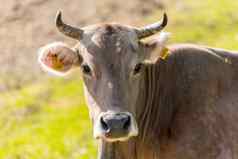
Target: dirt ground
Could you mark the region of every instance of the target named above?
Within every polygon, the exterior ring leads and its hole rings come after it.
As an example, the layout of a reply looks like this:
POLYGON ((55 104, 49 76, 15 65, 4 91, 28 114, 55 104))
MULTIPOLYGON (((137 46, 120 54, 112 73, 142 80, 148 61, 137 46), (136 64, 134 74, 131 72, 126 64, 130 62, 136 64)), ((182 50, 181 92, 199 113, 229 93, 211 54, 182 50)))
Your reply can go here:
POLYGON ((163 8, 161 1, 155 0, 69 0, 10 0, 6 1, 0 0, 2 2, 0 6, 0 48, 1 52, 0 65, 1 63, 0 72, 0 92, 10 88, 16 88, 21 87, 23 83, 28 83, 37 79, 41 76, 39 72, 41 71, 37 63, 37 49, 41 46, 54 41, 65 41, 70 44, 74 44, 76 42, 64 37, 60 34, 57 31, 54 24, 54 20, 57 10, 62 10, 64 20, 69 23, 78 26, 83 26, 103 22, 110 22, 112 21, 127 24, 135 25, 144 24, 144 19, 155 11, 159 10, 163 8))

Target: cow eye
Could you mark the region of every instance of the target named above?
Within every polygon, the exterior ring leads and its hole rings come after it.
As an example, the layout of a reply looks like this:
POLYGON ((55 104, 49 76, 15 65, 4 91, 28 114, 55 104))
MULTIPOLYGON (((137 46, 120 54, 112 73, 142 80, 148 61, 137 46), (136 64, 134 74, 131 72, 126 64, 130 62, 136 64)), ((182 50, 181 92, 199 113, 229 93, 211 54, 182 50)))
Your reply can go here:
POLYGON ((91 70, 89 66, 85 64, 84 64, 81 66, 82 68, 83 73, 87 75, 91 75, 91 70))
POLYGON ((137 63, 133 71, 133 75, 136 75, 141 72, 141 70, 143 66, 143 64, 142 63, 138 63, 138 65, 137 63))

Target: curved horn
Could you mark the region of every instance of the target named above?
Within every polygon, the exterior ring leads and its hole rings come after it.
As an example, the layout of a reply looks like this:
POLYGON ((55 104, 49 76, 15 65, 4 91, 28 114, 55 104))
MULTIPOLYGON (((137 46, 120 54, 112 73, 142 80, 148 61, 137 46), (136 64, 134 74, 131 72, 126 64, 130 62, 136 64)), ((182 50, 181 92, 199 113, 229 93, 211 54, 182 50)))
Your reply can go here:
POLYGON ((142 39, 150 36, 160 31, 166 26, 168 21, 167 14, 165 13, 164 12, 163 19, 156 23, 152 24, 149 25, 141 28, 136 29, 136 32, 139 39, 142 39))
POLYGON ((59 31, 65 35, 74 39, 80 40, 83 36, 83 30, 80 29, 69 25, 64 23, 62 20, 62 16, 61 11, 58 11, 56 17, 56 21, 55 19, 56 26, 59 31))

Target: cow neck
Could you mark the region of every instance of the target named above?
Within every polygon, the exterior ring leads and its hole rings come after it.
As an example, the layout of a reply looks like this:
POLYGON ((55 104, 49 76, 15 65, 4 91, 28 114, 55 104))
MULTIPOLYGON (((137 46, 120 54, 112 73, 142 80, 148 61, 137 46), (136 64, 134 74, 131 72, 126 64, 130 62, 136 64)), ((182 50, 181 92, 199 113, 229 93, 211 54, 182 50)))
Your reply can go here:
POLYGON ((165 65, 164 61, 155 65, 148 65, 146 68, 142 83, 144 83, 140 85, 140 93, 138 102, 137 107, 137 120, 139 128, 139 136, 131 139, 129 141, 123 142, 108 143, 104 141, 101 142, 101 147, 103 151, 100 151, 99 158, 102 159, 159 159, 160 147, 161 143, 161 139, 165 139, 165 136, 167 136, 169 127, 168 127, 172 117, 173 110, 174 110, 173 106, 172 93, 173 83, 168 83, 169 79, 174 77, 168 76, 168 73, 174 73, 165 65))
POLYGON ((158 63, 154 64, 147 65, 144 76, 144 83, 141 89, 140 101, 138 102, 141 104, 139 107, 137 119, 139 127, 139 144, 147 146, 152 152, 152 158, 156 158, 158 151, 159 153, 159 148, 162 138, 167 137, 169 130, 169 125, 172 119, 172 115, 174 110, 173 105, 172 94, 173 84, 167 82, 171 81, 171 71, 170 67, 168 67, 166 62, 162 60, 159 60, 158 63))
POLYGON ((136 140, 135 138, 133 139, 128 140, 130 141, 122 142, 114 142, 112 143, 101 140, 99 144, 99 156, 98 154, 99 159, 138 159, 136 151, 136 140))

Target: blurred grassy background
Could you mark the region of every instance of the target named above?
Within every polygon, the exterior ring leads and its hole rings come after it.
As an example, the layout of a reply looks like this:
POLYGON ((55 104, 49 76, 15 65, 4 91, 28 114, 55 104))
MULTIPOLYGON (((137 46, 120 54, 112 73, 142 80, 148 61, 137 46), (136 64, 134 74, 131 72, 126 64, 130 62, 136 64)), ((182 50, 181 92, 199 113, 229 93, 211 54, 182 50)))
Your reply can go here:
MULTIPOLYGON (((0 83, 0 159, 74 159, 78 158, 83 159, 90 159, 96 157, 96 141, 92 139, 92 130, 83 96, 82 82, 78 70, 76 70, 67 77, 62 78, 50 77, 46 77, 44 72, 33 70, 37 64, 35 58, 31 57, 31 61, 27 60, 28 66, 23 67, 23 71, 15 69, 18 63, 18 59, 28 59, 30 54, 43 44, 56 40, 63 40, 73 45, 72 41, 57 34, 53 24, 47 21, 49 27, 43 30, 52 30, 38 37, 34 41, 31 48, 25 47, 22 57, 17 56, 16 61, 9 66, 10 72, 6 71, 2 68, 0 83), (35 76, 29 81, 21 83, 21 79, 26 76, 35 76), (14 77, 14 73, 21 74, 14 77), (37 76, 36 74, 30 72, 37 72, 37 76)), ((170 0, 166 1, 152 0, 145 1, 141 0, 133 0, 129 2, 128 6, 124 6, 123 2, 116 2, 112 0, 104 0, 98 4, 98 2, 92 0, 87 7, 93 7, 93 11, 92 15, 97 16, 94 20, 85 20, 82 13, 76 23, 73 21, 78 18, 68 16, 80 12, 80 1, 74 1, 72 5, 66 6, 63 0, 61 6, 66 13, 65 18, 73 24, 90 24, 95 22, 114 21, 137 25, 138 26, 157 21, 161 16, 164 9, 169 15, 169 25, 166 30, 172 33, 171 43, 181 43, 186 42, 225 48, 233 50, 238 50, 238 1, 232 0, 206 0, 201 1, 193 0, 170 0), (78 6, 71 8, 69 6, 78 6), (74 10, 72 13, 68 10, 74 10)), ((45 17, 53 21, 54 13, 60 7, 52 2, 46 0, 36 1, 39 3, 33 3, 34 0, 25 0, 27 3, 32 2, 35 6, 51 9, 50 16, 46 17, 46 13, 41 13, 41 18, 45 17)), ((32 32, 38 32, 39 26, 44 27, 43 23, 37 27, 32 26, 32 32)), ((16 45, 16 41, 7 41, 9 48, 16 45)), ((21 18, 7 24, 12 25, 22 19, 21 18)), ((12 56, 20 52, 12 50, 12 56)), ((2 65, 11 63, 8 60, 3 63, 0 62, 2 65)), ((6 33, 0 27, 0 34, 6 33)), ((4 39, 0 38, 1 46, 4 39)), ((31 10, 37 10, 37 7, 31 10)), ((32 21, 32 25, 36 24, 32 21)))

